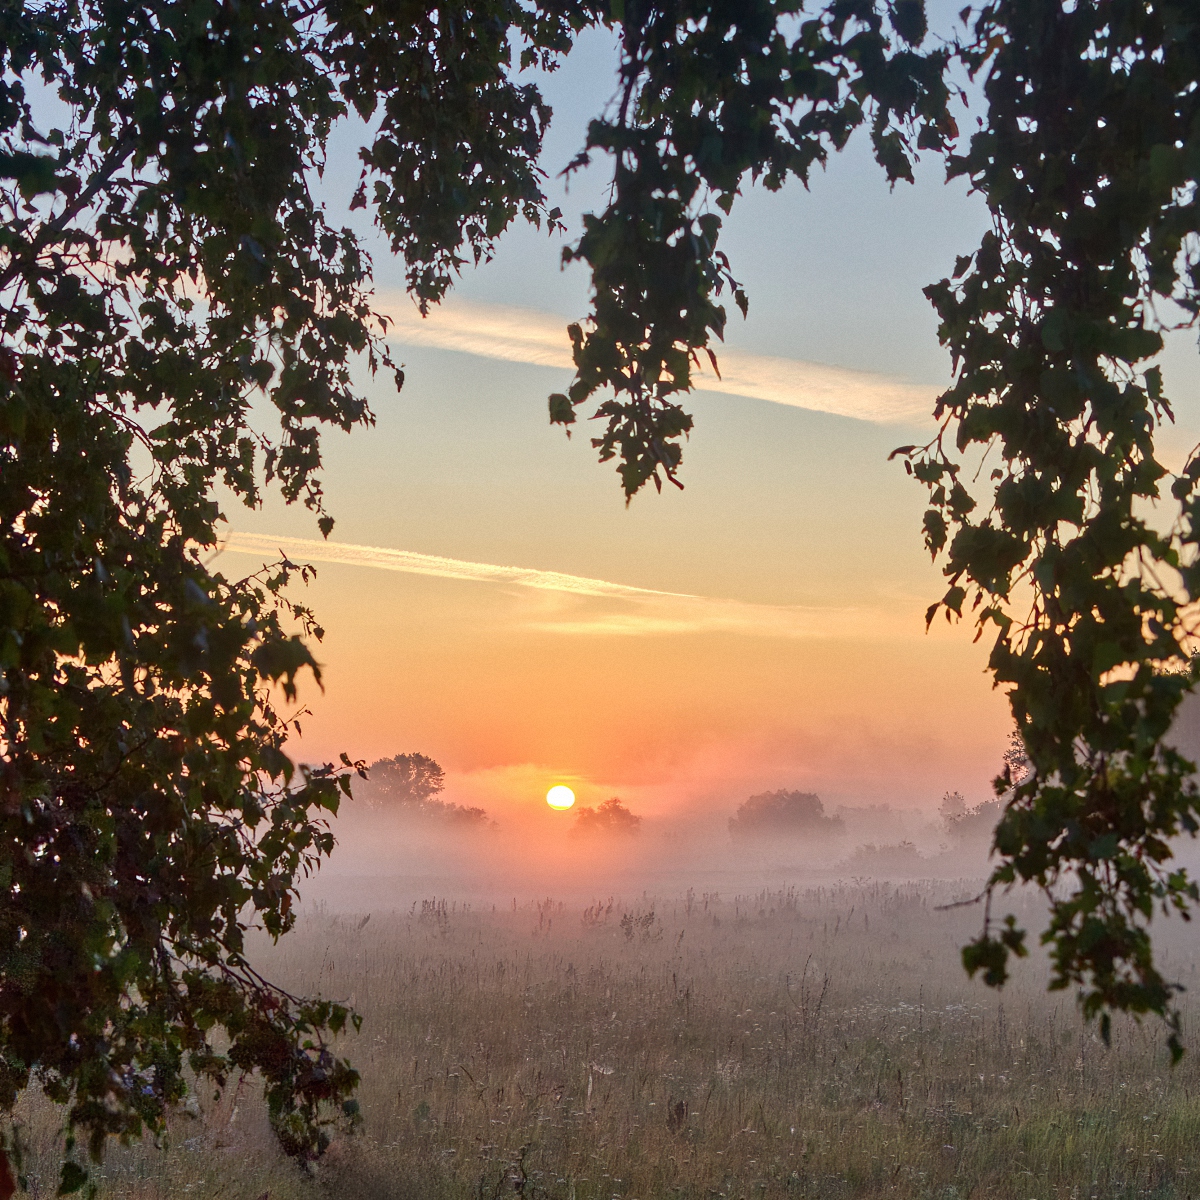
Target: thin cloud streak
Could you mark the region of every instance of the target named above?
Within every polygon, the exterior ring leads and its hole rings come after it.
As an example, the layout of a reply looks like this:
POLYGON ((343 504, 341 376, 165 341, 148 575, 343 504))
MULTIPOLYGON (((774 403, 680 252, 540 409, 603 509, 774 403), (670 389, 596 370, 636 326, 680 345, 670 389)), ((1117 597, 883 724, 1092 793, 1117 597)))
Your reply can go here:
POLYGON ((480 563, 387 548, 240 532, 232 532, 222 545, 226 552, 273 556, 283 553, 286 557, 469 581, 514 584, 525 587, 589 597, 636 599, 659 597, 698 599, 687 595, 645 589, 561 573, 528 568, 480 563))
POLYGON ((783 638, 807 638, 880 636, 887 625, 891 638, 916 629, 917 622, 907 619, 912 614, 853 608, 828 608, 762 605, 735 600, 640 588, 587 577, 520 567, 481 563, 386 548, 233 531, 223 543, 223 551, 268 560, 283 555, 292 560, 331 563, 474 582, 513 586, 553 594, 523 626, 530 630, 576 636, 656 636, 720 632, 783 638), (622 611, 611 611, 613 602, 622 606, 622 611), (608 609, 596 611, 606 601, 608 609))
MULTIPOLYGON (((936 388, 904 382, 882 375, 798 360, 719 349, 720 378, 705 364, 692 376, 695 389, 736 395, 877 423, 914 423, 928 420, 938 393, 936 388)), ((573 370, 565 319, 532 309, 485 304, 452 298, 423 319, 407 295, 387 291, 379 296, 379 310, 390 318, 389 340, 401 344, 456 351, 482 357, 565 370, 573 370)))

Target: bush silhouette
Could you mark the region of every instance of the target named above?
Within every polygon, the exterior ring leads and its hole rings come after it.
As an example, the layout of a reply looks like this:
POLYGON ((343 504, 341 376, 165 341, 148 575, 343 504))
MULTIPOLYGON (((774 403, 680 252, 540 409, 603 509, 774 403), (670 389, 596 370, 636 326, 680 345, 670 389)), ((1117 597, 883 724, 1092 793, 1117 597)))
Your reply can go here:
POLYGON ((636 815, 623 805, 619 798, 614 797, 594 808, 584 806, 578 809, 572 833, 576 835, 611 834, 629 836, 639 834, 642 818, 636 815))
POLYGON ((745 801, 729 821, 730 833, 736 837, 791 835, 829 835, 844 832, 844 822, 839 818, 826 816, 821 802, 817 794, 782 790, 753 795, 745 801))
POLYGON ((355 786, 355 795, 362 798, 370 809, 382 812, 401 813, 414 817, 436 817, 455 824, 479 824, 487 821, 487 813, 483 808, 457 805, 439 799, 438 794, 444 790, 444 770, 434 759, 418 753, 410 753, 376 761, 367 768, 367 782, 355 786))

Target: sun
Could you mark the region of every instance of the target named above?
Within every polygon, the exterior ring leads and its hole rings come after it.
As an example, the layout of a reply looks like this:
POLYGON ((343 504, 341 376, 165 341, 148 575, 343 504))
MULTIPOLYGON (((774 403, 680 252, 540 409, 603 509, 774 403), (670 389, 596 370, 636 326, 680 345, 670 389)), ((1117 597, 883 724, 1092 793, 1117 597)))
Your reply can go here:
POLYGON ((574 805, 576 797, 572 789, 564 785, 555 785, 550 788, 546 795, 547 804, 552 808, 558 810, 565 810, 570 808, 574 805))

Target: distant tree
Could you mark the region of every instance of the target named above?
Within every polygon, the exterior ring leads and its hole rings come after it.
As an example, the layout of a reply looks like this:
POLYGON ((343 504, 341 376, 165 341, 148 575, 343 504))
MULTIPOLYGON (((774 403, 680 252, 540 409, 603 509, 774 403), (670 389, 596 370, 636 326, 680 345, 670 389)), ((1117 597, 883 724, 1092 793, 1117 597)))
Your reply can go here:
POLYGON ((842 865, 844 869, 855 874, 869 875, 916 875, 924 872, 928 861, 911 841, 905 840, 896 844, 884 845, 867 844, 858 846, 852 855, 842 865))
POLYGON ((973 841, 991 838, 1003 812, 1003 802, 998 799, 988 800, 972 807, 968 805, 959 792, 946 793, 939 809, 945 832, 956 839, 966 841, 973 841))
POLYGON ((490 823, 487 811, 481 807, 475 806, 467 806, 442 802, 441 807, 441 814, 446 822, 455 826, 482 826, 490 823))
POLYGON ((387 810, 427 811, 431 806, 442 806, 435 798, 444 790, 444 770, 435 760, 419 753, 409 753, 378 760, 367 767, 367 782, 355 788, 372 808, 387 810))
POLYGON ((824 836, 844 832, 844 822, 838 817, 828 817, 818 796, 814 793, 780 790, 753 795, 741 805, 729 822, 730 833, 738 837, 784 835, 824 836))
POLYGON ((965 813, 968 807, 965 799, 958 791, 952 792, 946 791, 939 806, 939 814, 945 826, 965 813))
POLYGON ((1014 728, 1010 734, 1007 746, 1002 756, 1003 767, 1000 780, 1004 790, 1009 791, 1020 786, 1031 773, 1032 767, 1020 733, 1014 728))
POLYGON ((488 823, 488 814, 484 808, 454 804, 437 798, 444 789, 444 770, 434 759, 418 753, 411 753, 378 760, 366 769, 366 782, 355 787, 355 795, 362 798, 372 810, 438 819, 457 826, 477 826, 488 823))
POLYGON ((956 838, 972 840, 993 836, 1005 810, 1005 798, 1012 796, 1014 790, 1022 784, 1030 773, 1031 765, 1019 732, 1013 728, 1002 756, 1002 771, 996 782, 998 798, 985 801, 972 807, 959 792, 945 792, 939 810, 945 832, 956 838))
POLYGON ((634 814, 618 798, 613 797, 594 808, 583 806, 577 810, 575 823, 572 832, 579 835, 602 834, 635 835, 640 832, 642 818, 634 814))

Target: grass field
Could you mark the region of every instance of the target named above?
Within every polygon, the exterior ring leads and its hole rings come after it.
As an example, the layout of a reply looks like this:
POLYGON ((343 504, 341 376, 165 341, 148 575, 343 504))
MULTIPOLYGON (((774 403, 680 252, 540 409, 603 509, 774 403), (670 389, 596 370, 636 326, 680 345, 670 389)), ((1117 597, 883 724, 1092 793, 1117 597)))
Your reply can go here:
MULTIPOLYGON (((309 911, 294 934, 260 955, 270 975, 291 988, 351 999, 364 1016, 363 1031, 344 1045, 362 1072, 363 1128, 338 1140, 310 1179, 276 1154, 252 1080, 231 1088, 196 1119, 178 1118, 167 1151, 147 1145, 112 1151, 102 1169, 101 1195, 111 1197, 346 1198, 588 1200, 765 1200, 876 1196, 1024 1200, 1200 1196, 1200 1058, 1169 1069, 1161 1027, 1118 1022, 1108 1049, 1078 1019, 1070 996, 1045 994, 1043 968, 1031 963, 1001 996, 965 980, 956 951, 980 917, 975 909, 937 911, 937 904, 965 893, 965 884, 840 885, 736 897, 696 894, 585 906, 554 901, 497 906, 429 900, 393 914, 309 911)), ((53 1196, 56 1121, 45 1105, 32 1101, 25 1110, 33 1195, 53 1196)), ((1195 979, 1186 931, 1175 925, 1166 949, 1175 978, 1195 979)), ((1185 1039, 1199 1050, 1200 1031, 1188 1018, 1185 1039)))

